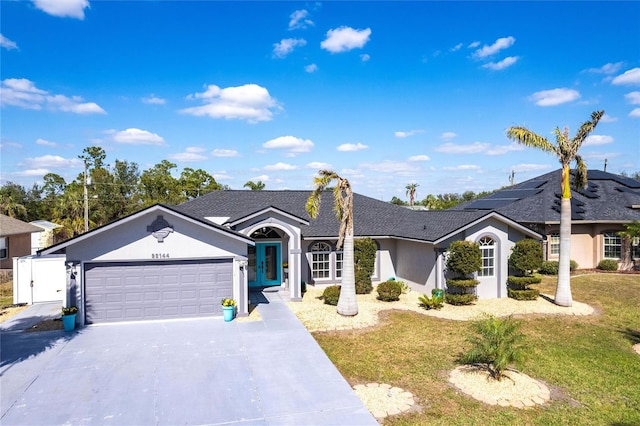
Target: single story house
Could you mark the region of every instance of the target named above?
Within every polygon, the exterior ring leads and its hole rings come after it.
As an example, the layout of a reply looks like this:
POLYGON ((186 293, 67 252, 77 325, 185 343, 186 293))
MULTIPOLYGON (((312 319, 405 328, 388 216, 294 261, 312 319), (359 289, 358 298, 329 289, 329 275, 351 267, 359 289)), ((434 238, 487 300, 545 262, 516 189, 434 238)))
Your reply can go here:
MULTIPOLYGON (((588 170, 588 186, 582 190, 572 190, 572 223, 571 258, 577 262, 580 268, 590 269, 595 268, 602 259, 614 259, 618 261, 620 269, 630 269, 640 267, 640 241, 622 238, 617 232, 625 230, 625 225, 640 220, 640 181, 619 175, 596 170, 588 170)), ((560 222, 561 170, 557 170, 495 192, 485 197, 456 206, 449 211, 495 211, 545 236, 545 257, 549 260, 558 260, 560 243, 559 230, 560 222)))
MULTIPOLYGON (((343 252, 336 246, 339 224, 333 211, 333 192, 327 191, 323 196, 319 217, 312 220, 304 209, 311 191, 267 191, 223 190, 209 193, 175 207, 155 205, 79 236, 39 251, 41 255, 66 254, 68 280, 68 302, 80 308, 80 323, 93 323, 201 316, 221 315, 220 299, 231 297, 238 301, 238 315, 248 315, 248 292, 251 288, 278 287, 286 290, 293 301, 302 299, 302 282, 314 285, 327 285, 341 282, 343 252)), ((482 249, 483 267, 478 276, 477 295, 482 298, 505 297, 509 255, 514 243, 523 238, 543 239, 540 234, 501 213, 492 211, 415 211, 354 193, 354 238, 370 237, 377 243, 374 284, 392 277, 404 281, 414 290, 429 294, 433 288, 445 288, 445 251, 453 240, 477 241, 482 249)))
POLYGON ((33 233, 41 232, 42 229, 23 221, 0 214, 0 269, 6 272, 13 270, 13 258, 31 254, 31 241, 33 233))

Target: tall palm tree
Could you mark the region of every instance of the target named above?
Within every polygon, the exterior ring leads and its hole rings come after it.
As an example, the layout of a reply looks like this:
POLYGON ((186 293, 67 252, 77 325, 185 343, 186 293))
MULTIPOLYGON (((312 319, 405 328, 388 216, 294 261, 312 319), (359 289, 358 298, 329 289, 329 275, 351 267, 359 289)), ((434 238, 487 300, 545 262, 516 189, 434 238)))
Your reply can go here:
POLYGON ((605 111, 596 111, 591 114, 591 120, 583 123, 574 137, 570 139, 568 127, 561 131, 558 127, 554 130, 555 138, 555 144, 524 127, 515 126, 508 129, 507 136, 511 139, 526 146, 535 148, 556 155, 562 167, 561 190, 560 246, 558 279, 555 298, 555 303, 561 306, 571 307, 572 303, 572 297, 570 285, 570 256, 571 234, 571 205, 570 164, 575 161, 576 166, 574 180, 574 186, 584 188, 587 183, 587 167, 577 152, 584 141, 594 129, 603 115, 605 111))
POLYGON ((409 203, 411 207, 413 207, 415 199, 416 188, 420 185, 416 183, 410 183, 412 184, 407 184, 405 188, 406 189, 406 193, 409 197, 409 203))
POLYGON ((343 247, 342 283, 340 295, 337 306, 337 311, 340 315, 347 316, 357 315, 358 309, 355 286, 354 261, 353 193, 349 181, 333 171, 325 170, 320 170, 314 180, 314 189, 308 199, 305 207, 311 218, 316 218, 319 213, 321 197, 323 192, 331 182, 336 181, 336 185, 332 188, 334 193, 334 210, 340 223, 340 228, 336 248, 343 247))

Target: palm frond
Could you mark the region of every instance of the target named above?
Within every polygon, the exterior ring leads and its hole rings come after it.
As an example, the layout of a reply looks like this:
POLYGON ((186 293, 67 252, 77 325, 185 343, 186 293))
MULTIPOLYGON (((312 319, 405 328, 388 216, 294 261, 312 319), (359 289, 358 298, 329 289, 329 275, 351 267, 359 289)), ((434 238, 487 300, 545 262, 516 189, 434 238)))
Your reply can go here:
POLYGON ((508 138, 526 146, 540 149, 546 152, 557 154, 556 147, 545 138, 537 134, 522 126, 514 126, 508 128, 507 133, 508 138))
POLYGON ((587 166, 586 164, 579 155, 575 156, 576 165, 574 179, 574 187, 578 189, 583 189, 587 187, 588 180, 587 173, 587 166))

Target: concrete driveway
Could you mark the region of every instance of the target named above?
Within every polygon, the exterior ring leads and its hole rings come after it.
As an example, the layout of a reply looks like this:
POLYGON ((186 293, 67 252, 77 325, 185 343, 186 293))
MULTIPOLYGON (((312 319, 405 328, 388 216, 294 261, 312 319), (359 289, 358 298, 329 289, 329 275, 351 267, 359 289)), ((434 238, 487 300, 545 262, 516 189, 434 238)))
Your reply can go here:
POLYGON ((87 424, 116 425, 237 424, 245 425, 377 425, 376 421, 314 340, 278 295, 265 293, 258 308, 263 320, 254 322, 228 322, 215 318, 181 321, 172 321, 92 326, 66 333, 61 331, 27 333, 18 329, 28 323, 29 310, 1 332, 0 380, 0 421, 1 425, 83 425, 87 424))

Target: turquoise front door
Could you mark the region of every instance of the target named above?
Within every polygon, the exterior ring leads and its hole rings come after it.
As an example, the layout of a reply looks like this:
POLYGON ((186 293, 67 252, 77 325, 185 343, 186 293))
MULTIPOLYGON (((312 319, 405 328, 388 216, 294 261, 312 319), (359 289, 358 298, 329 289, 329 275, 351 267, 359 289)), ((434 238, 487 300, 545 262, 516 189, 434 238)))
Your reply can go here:
POLYGON ((281 285, 281 244, 278 242, 266 242, 264 243, 256 243, 255 246, 250 246, 248 254, 248 283, 250 287, 263 287, 281 285))

